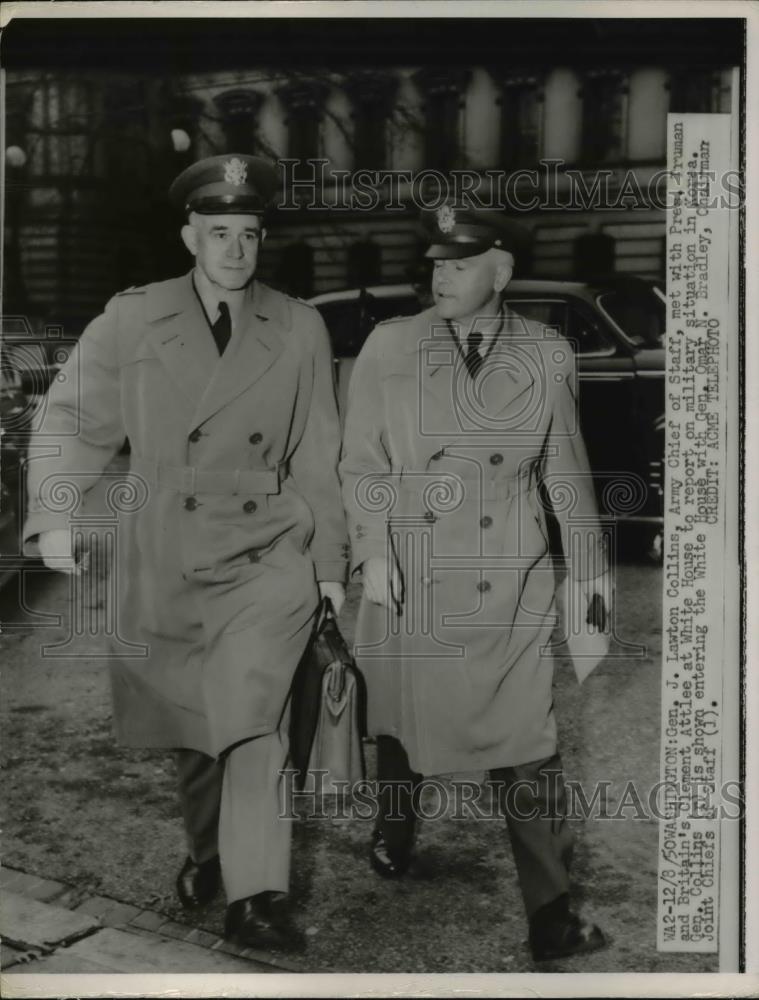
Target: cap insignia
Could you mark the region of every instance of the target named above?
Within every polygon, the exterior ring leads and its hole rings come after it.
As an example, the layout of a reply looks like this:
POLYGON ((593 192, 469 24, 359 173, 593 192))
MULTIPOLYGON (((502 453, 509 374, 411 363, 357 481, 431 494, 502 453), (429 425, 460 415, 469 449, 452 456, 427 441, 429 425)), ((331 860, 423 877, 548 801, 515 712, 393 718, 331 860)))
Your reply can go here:
POLYGON ((224 163, 224 182, 237 186, 241 186, 246 182, 247 176, 247 164, 238 158, 234 158, 224 163))
POLYGON ((455 210, 449 205, 442 205, 437 212, 437 225, 441 232, 448 234, 455 228, 456 222, 455 210))

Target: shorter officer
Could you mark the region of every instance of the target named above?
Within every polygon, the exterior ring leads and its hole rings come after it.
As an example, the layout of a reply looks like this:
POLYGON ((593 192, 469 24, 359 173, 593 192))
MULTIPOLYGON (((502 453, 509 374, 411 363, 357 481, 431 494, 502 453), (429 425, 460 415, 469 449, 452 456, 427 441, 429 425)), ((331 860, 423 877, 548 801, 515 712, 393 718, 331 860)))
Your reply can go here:
POLYGON ((416 791, 423 776, 488 770, 499 789, 529 925, 530 943, 535 960, 563 957, 604 946, 602 931, 571 912, 568 892, 572 836, 565 818, 565 796, 552 696, 553 662, 548 650, 555 621, 554 576, 541 490, 567 491, 576 501, 556 510, 568 569, 587 608, 597 607, 606 565, 589 466, 577 422, 575 363, 570 343, 507 309, 502 299, 527 234, 500 213, 447 204, 427 215, 434 305, 418 315, 380 323, 368 338, 356 362, 350 385, 340 470, 351 535, 354 570, 361 567, 364 591, 356 629, 356 655, 367 682, 368 729, 377 739, 380 810, 370 850, 371 865, 381 877, 401 878, 412 863, 416 791))

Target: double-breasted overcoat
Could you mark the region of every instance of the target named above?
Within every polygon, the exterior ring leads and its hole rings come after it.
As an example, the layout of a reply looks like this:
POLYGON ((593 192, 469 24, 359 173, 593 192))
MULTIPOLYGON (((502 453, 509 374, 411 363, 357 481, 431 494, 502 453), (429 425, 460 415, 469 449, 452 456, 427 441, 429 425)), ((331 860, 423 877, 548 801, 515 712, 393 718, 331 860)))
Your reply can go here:
POLYGON ((570 572, 577 580, 592 579, 606 568, 591 476, 577 420, 574 356, 569 341, 510 312, 474 380, 465 367, 455 334, 433 307, 417 316, 381 323, 367 340, 352 373, 340 469, 352 543, 354 570, 371 556, 392 556, 400 568, 404 589, 401 615, 363 598, 356 633, 356 659, 367 680, 369 732, 397 736, 405 746, 413 768, 425 775, 519 765, 552 755, 557 745, 552 703, 552 658, 547 648, 555 622, 555 578, 542 496, 548 494, 559 522, 570 572))
POLYGON ((43 427, 31 444, 28 477, 31 510, 24 530, 27 540, 46 529, 69 526, 70 512, 61 512, 62 483, 90 487, 128 436, 131 447, 132 509, 119 514, 114 572, 117 591, 111 670, 116 734, 129 745, 194 748, 215 756, 240 741, 277 729, 295 668, 308 639, 318 599, 317 580, 342 580, 349 553, 337 471, 340 442, 331 353, 326 329, 317 310, 255 282, 249 288, 238 326, 221 358, 189 275, 118 294, 88 327, 49 393, 43 427))

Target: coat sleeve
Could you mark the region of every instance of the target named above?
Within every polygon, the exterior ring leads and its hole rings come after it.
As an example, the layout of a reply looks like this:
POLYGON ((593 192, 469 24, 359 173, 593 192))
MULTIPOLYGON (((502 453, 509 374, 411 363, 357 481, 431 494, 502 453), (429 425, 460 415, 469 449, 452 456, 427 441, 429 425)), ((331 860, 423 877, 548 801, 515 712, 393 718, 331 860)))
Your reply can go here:
POLYGON ((345 581, 349 548, 337 468, 340 449, 340 425, 336 400, 333 359, 327 330, 317 310, 303 306, 308 310, 303 322, 308 324, 313 346, 310 396, 302 435, 290 457, 290 471, 297 489, 309 504, 314 514, 315 530, 310 547, 318 581, 345 581))
POLYGON ((549 376, 554 387, 551 421, 544 454, 543 477, 551 505, 560 527, 564 555, 569 575, 577 581, 594 580, 605 572, 609 565, 604 537, 599 521, 592 474, 580 428, 577 400, 577 370, 573 352, 568 343, 565 348, 565 360, 549 376))
POLYGON ((43 406, 43 417, 37 430, 31 436, 26 467, 28 514, 23 533, 26 552, 33 554, 37 536, 44 531, 68 527, 71 515, 122 446, 126 436, 122 419, 117 343, 118 339, 117 304, 115 299, 109 302, 103 314, 89 324, 51 385, 43 406))
POLYGON ((388 542, 387 521, 393 488, 390 479, 392 464, 385 437, 384 404, 380 376, 379 342, 382 331, 378 328, 370 335, 358 357, 350 379, 340 470, 344 502, 351 541, 351 572, 355 572, 371 556, 386 557, 388 542))

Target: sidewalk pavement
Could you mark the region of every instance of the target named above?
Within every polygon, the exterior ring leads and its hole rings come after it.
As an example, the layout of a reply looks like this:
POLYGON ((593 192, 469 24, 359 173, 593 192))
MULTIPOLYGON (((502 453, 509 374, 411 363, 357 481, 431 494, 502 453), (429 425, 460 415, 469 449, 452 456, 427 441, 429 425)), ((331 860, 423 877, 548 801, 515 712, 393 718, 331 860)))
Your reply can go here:
POLYGON ((0 873, 0 934, 3 943, 1 956, 3 975, 43 973, 277 973, 297 971, 286 959, 258 950, 241 948, 210 932, 175 921, 157 910, 143 909, 103 896, 85 895, 75 887, 5 867, 0 873))

